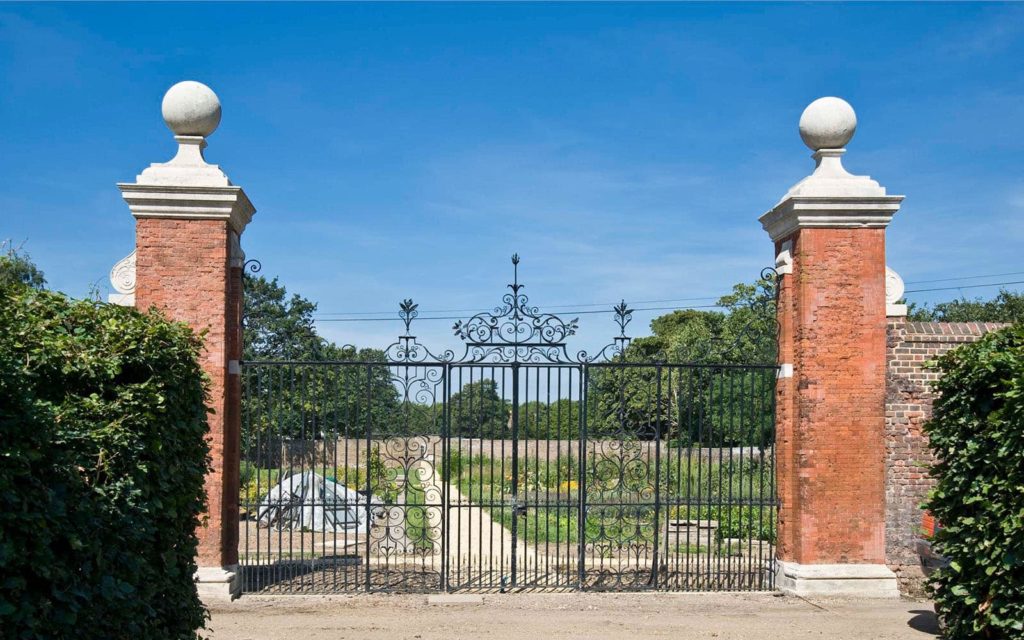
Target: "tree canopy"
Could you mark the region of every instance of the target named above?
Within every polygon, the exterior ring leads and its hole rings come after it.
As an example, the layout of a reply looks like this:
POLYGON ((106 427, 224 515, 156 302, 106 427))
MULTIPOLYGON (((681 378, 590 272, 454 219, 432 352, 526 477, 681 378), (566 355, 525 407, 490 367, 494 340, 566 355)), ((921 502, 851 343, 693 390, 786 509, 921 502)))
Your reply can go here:
POLYGON ((26 285, 32 288, 41 289, 45 287, 46 281, 43 272, 37 267, 28 254, 20 247, 16 247, 9 241, 4 241, 0 246, 1 253, 0 258, 0 286, 8 286, 16 284, 26 285))
POLYGON ((271 280, 244 274, 244 306, 243 315, 245 326, 243 337, 243 359, 248 361, 259 360, 322 360, 333 350, 333 345, 318 335, 314 325, 313 314, 317 308, 317 304, 297 294, 293 294, 289 297, 285 287, 279 283, 276 277, 271 280))
MULTIPOLYGON (((590 436, 649 439, 657 437, 683 445, 765 447, 772 443, 777 326, 773 282, 763 279, 735 285, 731 293, 719 299, 716 310, 690 309, 673 311, 651 320, 650 335, 635 339, 619 358, 635 367, 590 365, 586 407, 577 400, 554 398, 547 402, 521 398, 519 432, 522 438, 578 438, 582 411, 590 436)), ((451 380, 450 398, 444 398, 442 380, 418 381, 416 368, 389 367, 381 350, 338 346, 318 335, 313 318, 317 304, 287 290, 277 279, 245 276, 245 360, 322 362, 335 360, 367 363, 365 367, 296 365, 289 370, 269 368, 250 380, 245 402, 266 429, 286 438, 321 438, 331 432, 350 437, 441 433, 446 415, 451 434, 466 437, 507 437, 512 404, 494 379, 476 379, 465 384, 451 380), (414 382, 400 380, 406 373, 414 377, 414 382)), ((958 300, 912 309, 912 320, 1011 322, 1024 317, 1024 295, 1003 291, 991 301, 958 300)))
POLYGON ((713 311, 690 309, 676 310, 653 319, 650 326, 653 335, 635 339, 626 353, 627 359, 646 360, 660 360, 671 363, 775 363, 775 336, 776 326, 773 282, 762 278, 752 284, 741 283, 734 286, 732 292, 718 300, 717 305, 723 311, 713 311))
POLYGON ((450 410, 450 433, 454 436, 499 438, 511 436, 508 428, 510 404, 500 397, 497 383, 491 379, 484 379, 465 383, 458 392, 453 393, 448 403, 450 410))
POLYGON ((246 442, 250 445, 264 437, 318 439, 332 435, 343 437, 363 437, 368 431, 385 436, 396 427, 394 418, 400 407, 399 393, 393 382, 382 350, 335 345, 318 334, 313 320, 316 304, 297 294, 288 295, 286 288, 275 279, 245 275, 244 282, 244 302, 243 361, 269 363, 247 365, 244 379, 243 408, 246 442), (321 364, 330 361, 362 362, 365 366, 332 367, 321 364), (274 365, 283 361, 300 361, 310 364, 274 365))
POLYGON ((909 304, 908 320, 927 322, 973 322, 1018 323, 1024 322, 1024 293, 1017 293, 1002 289, 992 300, 985 300, 978 298, 971 300, 964 298, 935 304, 934 306, 909 304))
POLYGON ((651 323, 652 336, 635 339, 621 357, 640 366, 596 368, 591 371, 587 425, 591 433, 644 439, 661 438, 687 445, 700 444, 705 446, 764 445, 772 440, 773 370, 746 366, 775 364, 776 329, 774 283, 763 279, 751 284, 735 284, 733 292, 717 301, 723 311, 679 310, 655 318, 651 323))

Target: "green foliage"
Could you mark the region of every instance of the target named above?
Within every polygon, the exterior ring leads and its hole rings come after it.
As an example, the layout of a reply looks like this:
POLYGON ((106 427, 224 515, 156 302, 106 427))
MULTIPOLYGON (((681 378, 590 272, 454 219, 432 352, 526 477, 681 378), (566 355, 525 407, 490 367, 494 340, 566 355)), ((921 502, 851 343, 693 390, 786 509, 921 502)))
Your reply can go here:
POLYGON ((278 439, 319 440, 325 438, 363 437, 370 431, 374 437, 383 437, 399 432, 404 424, 398 417, 400 413, 399 395, 384 360, 384 354, 377 350, 347 348, 339 351, 342 359, 363 364, 357 364, 340 367, 313 363, 280 365, 264 364, 247 365, 244 370, 242 411, 244 451, 254 455, 254 448, 270 446, 278 439))
POLYGON ((519 411, 519 439, 530 439, 575 440, 579 438, 580 432, 580 419, 579 404, 576 400, 560 399, 549 403, 543 402, 532 402, 521 404, 519 411))
POLYGON ((639 359, 634 367, 597 367, 592 372, 588 408, 588 435, 595 437, 617 437, 647 440, 661 438, 676 446, 703 446, 707 447, 756 446, 763 449, 772 445, 774 438, 774 411, 775 369, 768 367, 720 366, 677 367, 652 365, 639 359))
POLYGON ((263 498, 280 480, 281 473, 279 469, 267 469, 258 467, 255 463, 243 459, 240 464, 240 491, 239 502, 243 509, 254 511, 263 498))
POLYGON ((27 253, 18 247, 14 247, 10 241, 4 241, 0 246, 0 252, 4 252, 0 257, 0 287, 16 285, 24 285, 37 289, 42 289, 46 283, 43 273, 32 261, 27 253))
POLYGON ((932 307, 926 305, 920 306, 910 303, 908 313, 908 320, 926 322, 973 322, 1018 323, 1024 322, 1024 293, 1016 293, 1003 289, 994 299, 986 301, 979 298, 971 300, 965 298, 937 304, 932 307))
MULTIPOLYGON (((524 401, 519 407, 519 437, 533 439, 576 439, 580 436, 581 412, 585 412, 589 437, 663 438, 683 445, 767 447, 773 439, 773 371, 741 366, 752 363, 772 364, 775 358, 774 288, 768 280, 739 285, 718 302, 725 312, 675 311, 652 321, 653 336, 636 339, 622 358, 635 363, 701 364, 701 368, 614 367, 590 366, 587 406, 569 398, 524 401)), ((471 380, 444 402, 439 369, 428 371, 409 366, 388 367, 383 351, 334 346, 316 335, 312 317, 316 305, 295 294, 290 297, 276 280, 246 277, 245 359, 365 362, 367 366, 298 364, 283 366, 249 365, 245 371, 243 401, 244 444, 248 455, 261 438, 311 439, 373 436, 441 434, 447 415, 451 437, 511 438, 508 384, 489 379, 471 380)), ((452 386, 463 382, 452 372, 452 386)))
POLYGON ((949 566, 938 571, 934 583, 934 598, 949 638, 1024 638, 1024 325, 1017 326, 989 334, 977 342, 949 352, 937 361, 942 377, 935 385, 939 396, 926 432, 939 461, 931 471, 938 480, 926 506, 943 525, 934 541, 936 550, 949 560, 949 566))
POLYGON ((450 483, 452 479, 461 476, 465 468, 468 458, 459 450, 453 448, 448 454, 442 467, 442 471, 441 475, 443 482, 450 483))
POLYGON ((317 308, 316 304, 296 294, 289 298, 285 287, 279 284, 277 278, 269 280, 261 276, 255 277, 245 274, 243 278, 244 290, 244 303, 243 316, 245 320, 243 359, 248 361, 259 360, 316 360, 325 358, 328 343, 317 334, 314 325, 313 314, 317 308))
POLYGON ((497 383, 489 378, 464 384, 460 390, 452 395, 448 403, 450 410, 450 432, 452 436, 497 438, 512 437, 508 428, 510 409, 507 402, 499 396, 497 383))
MULTIPOLYGON (((718 520, 718 539, 733 538, 775 542, 774 476, 770 461, 759 458, 730 461, 704 458, 699 462, 674 452, 664 453, 657 476, 657 482, 664 508, 659 518, 718 520)), ((655 535, 653 502, 656 466, 652 460, 639 457, 624 466, 619 460, 592 452, 585 466, 587 503, 591 505, 584 528, 587 543, 638 538, 652 544, 655 535)), ((563 454, 555 460, 520 460, 518 477, 515 482, 518 495, 533 505, 519 530, 525 541, 534 544, 578 541, 578 520, 579 460, 571 454, 563 454)), ((461 492, 477 504, 499 504, 508 502, 513 488, 511 459, 492 458, 483 454, 468 456, 454 450, 449 455, 450 476, 461 492)), ((512 527, 513 513, 508 507, 487 508, 492 519, 508 528, 512 527)))
POLYGON ((651 323, 652 336, 635 339, 627 355, 644 360, 661 360, 672 363, 759 364, 775 363, 776 345, 775 287, 771 280, 761 279, 752 284, 741 283, 734 285, 733 292, 719 299, 717 303, 725 312, 688 309, 675 311, 655 318, 651 323))
POLYGON ((79 301, 20 285, 0 287, 0 610, 0 629, 4 638, 149 639, 194 637, 206 618, 193 581, 197 543, 195 532, 204 508, 203 479, 208 466, 204 378, 197 359, 202 344, 185 325, 168 322, 156 313, 142 314, 130 308, 79 301))
POLYGON ((330 433, 345 437, 362 437, 369 427, 376 435, 386 435, 401 426, 395 418, 399 409, 399 396, 380 350, 338 346, 317 335, 312 315, 317 305, 297 294, 289 296, 284 286, 273 280, 245 275, 243 359, 250 362, 292 360, 309 362, 342 361, 371 363, 364 367, 358 366, 337 367, 314 365, 264 366, 247 367, 243 397, 243 445, 250 449, 259 438, 320 439, 330 433))
POLYGON ((733 293, 717 301, 727 311, 678 310, 654 319, 650 325, 654 335, 634 340, 621 359, 633 363, 697 364, 694 368, 659 367, 652 365, 629 367, 593 367, 591 372, 588 413, 588 431, 595 435, 623 435, 647 440, 659 437, 685 445, 720 446, 769 446, 774 438, 774 371, 744 366, 774 364, 776 356, 776 325, 773 284, 766 279, 755 283, 734 285, 733 293))
POLYGON ((430 524, 430 516, 437 512, 437 506, 427 506, 427 493, 417 470, 413 469, 407 476, 405 491, 405 507, 406 522, 405 535, 411 541, 413 548, 422 553, 431 553, 440 550, 439 531, 430 524))

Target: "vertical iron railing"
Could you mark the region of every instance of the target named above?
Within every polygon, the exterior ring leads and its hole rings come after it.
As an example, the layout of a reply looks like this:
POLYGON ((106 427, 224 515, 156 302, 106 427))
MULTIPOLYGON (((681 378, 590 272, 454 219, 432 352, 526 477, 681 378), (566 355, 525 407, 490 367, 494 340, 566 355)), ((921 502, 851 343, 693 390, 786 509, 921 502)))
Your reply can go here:
MULTIPOLYGON (((590 590, 771 590, 776 516, 774 430, 775 364, 738 364, 733 354, 718 363, 639 358, 625 332, 633 311, 623 302, 613 309, 620 334, 596 355, 570 354, 565 341, 576 332, 577 319, 565 321, 531 306, 518 279, 518 256, 513 256, 514 279, 498 308, 454 324, 465 352, 430 353, 410 332, 419 305, 408 299, 399 306, 406 332, 380 353, 341 348, 348 360, 243 362, 243 419, 240 553, 244 590, 264 592, 590 590)), ((752 318, 771 328, 770 287, 764 286, 752 318)), ((777 338, 762 326, 763 338, 777 338)))

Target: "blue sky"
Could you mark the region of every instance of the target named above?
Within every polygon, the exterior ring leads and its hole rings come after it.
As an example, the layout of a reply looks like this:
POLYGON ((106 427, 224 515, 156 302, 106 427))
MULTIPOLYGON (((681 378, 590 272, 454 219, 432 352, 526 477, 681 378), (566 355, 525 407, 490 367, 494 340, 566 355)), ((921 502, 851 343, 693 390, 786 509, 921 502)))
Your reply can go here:
MULTIPOLYGON (((1024 6, 992 4, 627 4, 402 4, 34 5, 0 4, 0 177, 0 237, 22 242, 56 288, 80 297, 96 286, 105 296, 109 266, 133 249, 133 221, 115 186, 174 153, 174 143, 158 112, 163 92, 177 80, 195 79, 211 85, 223 101, 223 123, 210 140, 206 156, 246 190, 258 211, 243 239, 244 249, 290 288, 318 302, 322 319, 341 313, 393 310, 401 298, 414 297, 424 311, 485 308, 498 301, 510 274, 509 254, 519 251, 526 291, 543 309, 572 304, 715 297, 772 263, 772 246, 756 219, 814 166, 795 128, 802 108, 819 95, 838 95, 853 103, 861 124, 845 158, 848 170, 870 175, 907 200, 888 233, 888 261, 908 282, 1024 270, 1024 6)), ((321 322, 321 332, 340 342, 386 345, 401 327, 395 322, 321 322)), ((579 346, 593 348, 613 333, 610 315, 583 315, 579 346)), ((418 334, 437 346, 451 343, 449 321, 426 321, 418 334)), ((918 302, 950 299, 959 291, 910 294, 918 302)), ((643 334, 654 311, 636 314, 633 334, 643 334)), ((996 289, 968 289, 963 294, 990 296, 996 289)), ((911 289, 961 284, 949 282, 907 286, 911 289)), ((962 284, 1024 278, 1012 276, 962 284)))

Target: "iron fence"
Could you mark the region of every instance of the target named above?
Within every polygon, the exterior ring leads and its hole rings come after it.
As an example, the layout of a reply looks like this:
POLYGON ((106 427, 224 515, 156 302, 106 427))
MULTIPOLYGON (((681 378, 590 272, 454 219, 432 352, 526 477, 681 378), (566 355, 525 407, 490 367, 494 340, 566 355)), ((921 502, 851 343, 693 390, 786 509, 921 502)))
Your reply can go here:
POLYGON ((577 325, 530 307, 517 276, 497 310, 454 324, 465 352, 431 353, 410 334, 417 305, 405 300, 400 312, 406 331, 395 344, 362 360, 245 362, 242 366, 243 418, 239 552, 244 590, 264 592, 591 590, 771 590, 777 505, 774 481, 774 364, 669 362, 631 351, 625 332, 632 311, 623 303, 614 309, 620 335, 596 355, 569 354, 565 343, 577 325))

